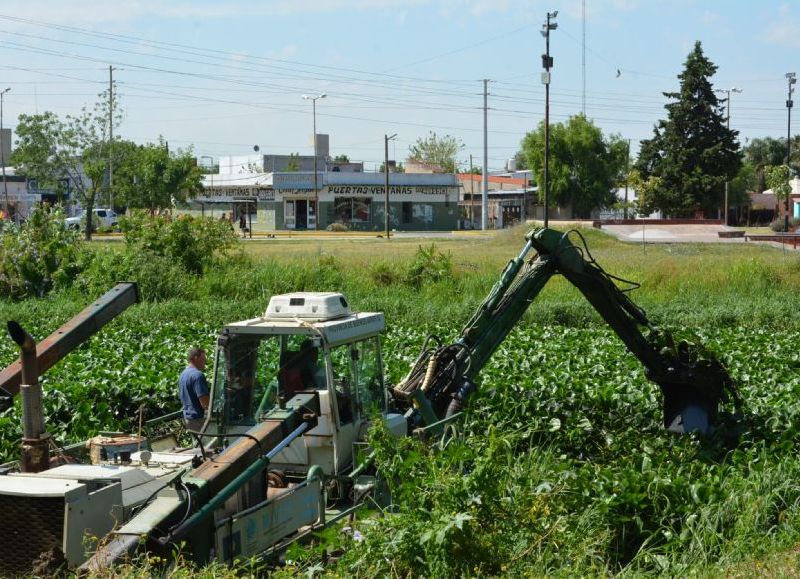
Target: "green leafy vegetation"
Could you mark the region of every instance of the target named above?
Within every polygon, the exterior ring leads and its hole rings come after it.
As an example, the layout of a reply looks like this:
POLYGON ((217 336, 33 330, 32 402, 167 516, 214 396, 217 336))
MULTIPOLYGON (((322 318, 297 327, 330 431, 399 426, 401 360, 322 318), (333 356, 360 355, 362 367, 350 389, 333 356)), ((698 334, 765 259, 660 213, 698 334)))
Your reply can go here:
MULTIPOLYGON (((800 271, 796 255, 765 247, 735 246, 640 246, 623 244, 594 231, 585 232, 594 255, 607 270, 645 284, 633 296, 655 322, 684 329, 683 334, 719 355, 740 387, 746 405, 737 445, 731 427, 708 440, 670 435, 661 428, 660 392, 646 377, 642 367, 571 286, 555 278, 488 364, 456 436, 444 444, 392 439, 378 426, 371 435, 377 463, 393 494, 393 505, 386 510, 363 511, 351 525, 362 541, 333 529, 318 538, 316 548, 294 548, 285 574, 327 572, 347 576, 602 575, 622 573, 664 575, 754 575, 761 569, 753 560, 767 560, 770 569, 782 569, 775 556, 800 544, 800 462, 796 448, 800 442, 800 271), (341 559, 323 566, 325 549, 343 549, 341 559)), ((386 311, 389 327, 382 344, 390 384, 401 380, 429 332, 450 341, 498 277, 505 262, 519 252, 520 230, 485 240, 440 241, 433 247, 395 240, 387 252, 385 240, 248 244, 241 254, 206 261, 201 275, 187 276, 170 301, 149 300, 127 312, 43 376, 47 426, 58 442, 78 441, 102 429, 131 429, 141 413, 147 419, 178 408, 175 384, 188 346, 212 347, 216 333, 226 322, 260 315, 273 292, 342 290, 360 311, 386 311), (379 281, 373 255, 380 249, 387 277, 379 281), (426 271, 418 285, 407 283, 406 271, 426 271)), ((73 287, 41 300, 0 301, 0 320, 16 319, 40 340, 86 305, 86 290, 73 287)), ((20 431, 18 407, 0 415, 0 452, 5 460, 16 456, 20 431)), ((125 245, 91 248, 95 262, 126 254, 125 245)), ((148 560, 118 571, 127 576, 148 576, 154 570, 148 560)), ((18 354, 10 340, 0 340, 0 365, 10 363, 18 354)), ((215 575, 223 570, 185 566, 176 573, 215 575)))
POLYGON ((53 289, 70 285, 74 277, 81 269, 81 252, 77 239, 77 232, 71 230, 65 226, 63 213, 57 209, 51 211, 44 207, 37 207, 26 221, 19 225, 10 224, 0 231, 0 295, 13 299, 44 296, 53 289))
MULTIPOLYGON (((553 205, 571 206, 574 217, 588 218, 592 210, 612 206, 617 200, 614 190, 621 181, 626 161, 627 143, 616 135, 605 137, 600 129, 582 114, 570 117, 565 123, 558 123, 550 126, 549 203, 553 205)), ((544 122, 535 131, 527 133, 521 144, 520 155, 525 158, 526 165, 534 170, 537 182, 542 183, 544 172, 544 122)))
POLYGON ((663 93, 673 101, 666 105, 667 118, 658 122, 651 139, 642 141, 636 167, 645 181, 647 197, 642 201, 646 212, 661 210, 665 215, 674 216, 691 215, 700 208, 710 215, 718 209, 720 192, 725 182, 736 177, 741 167, 741 154, 737 138, 738 132, 727 127, 720 106, 721 102, 715 94, 711 80, 718 68, 705 55, 699 40, 687 58, 679 78, 680 86, 679 92, 663 93))

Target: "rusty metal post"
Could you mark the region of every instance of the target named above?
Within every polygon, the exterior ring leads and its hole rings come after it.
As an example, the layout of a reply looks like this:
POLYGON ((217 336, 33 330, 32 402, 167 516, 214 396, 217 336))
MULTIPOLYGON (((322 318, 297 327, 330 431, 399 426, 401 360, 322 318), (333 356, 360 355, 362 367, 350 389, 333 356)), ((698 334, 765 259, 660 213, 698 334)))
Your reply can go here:
MULTIPOLYGON (((37 372, 45 372, 131 305, 138 303, 138 291, 135 283, 125 282, 117 285, 38 344, 34 349, 39 353, 34 355, 38 364, 37 372)), ((20 362, 15 362, 4 369, 0 369, 0 394, 6 393, 9 401, 17 394, 20 384, 32 384, 31 380, 24 377, 20 362)), ((12 335, 12 339, 21 345, 20 341, 12 335)), ((17 330, 26 333, 21 327, 17 330)), ((12 332, 10 324, 8 332, 12 332)), ((26 339, 21 335, 20 340, 26 339)))
POLYGON ((21 448, 20 467, 21 471, 32 473, 40 472, 49 468, 49 433, 45 432, 41 387, 38 381, 39 373, 35 339, 16 322, 10 321, 7 325, 9 334, 20 348, 20 361, 22 384, 20 388, 23 434, 23 439, 21 448))

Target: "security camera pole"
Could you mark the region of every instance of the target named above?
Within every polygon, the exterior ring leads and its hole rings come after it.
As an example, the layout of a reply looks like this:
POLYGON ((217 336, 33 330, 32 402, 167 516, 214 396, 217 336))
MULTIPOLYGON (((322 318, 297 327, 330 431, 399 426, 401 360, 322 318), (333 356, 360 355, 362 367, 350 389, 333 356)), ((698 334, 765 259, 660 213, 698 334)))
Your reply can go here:
MULTIPOLYGON (((793 86, 797 81, 795 72, 790 72, 785 75, 788 82, 788 97, 786 103, 788 116, 787 123, 787 166, 789 170, 790 184, 791 182, 791 111, 793 104, 792 98, 793 90, 793 86)), ((791 188, 785 197, 785 222, 784 231, 789 232, 789 209, 790 207, 789 198, 791 194, 791 188)))
POLYGON ((541 31, 542 36, 546 38, 546 53, 542 55, 542 63, 545 70, 542 74, 542 82, 545 86, 545 116, 544 127, 545 149, 543 186, 544 190, 544 227, 548 227, 549 221, 549 101, 550 69, 553 65, 553 59, 550 55, 549 50, 550 31, 557 28, 557 23, 551 21, 557 17, 558 11, 547 12, 546 21, 541 31))

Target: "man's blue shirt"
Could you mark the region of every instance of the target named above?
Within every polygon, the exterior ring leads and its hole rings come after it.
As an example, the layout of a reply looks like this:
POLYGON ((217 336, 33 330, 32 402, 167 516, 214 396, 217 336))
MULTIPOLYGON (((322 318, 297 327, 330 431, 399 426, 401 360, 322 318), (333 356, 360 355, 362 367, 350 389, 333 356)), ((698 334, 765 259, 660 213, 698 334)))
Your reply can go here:
POLYGON ((201 371, 192 366, 187 366, 180 375, 179 382, 179 397, 181 401, 184 418, 188 420, 202 418, 204 415, 204 410, 199 401, 199 397, 209 395, 209 390, 205 376, 201 371))

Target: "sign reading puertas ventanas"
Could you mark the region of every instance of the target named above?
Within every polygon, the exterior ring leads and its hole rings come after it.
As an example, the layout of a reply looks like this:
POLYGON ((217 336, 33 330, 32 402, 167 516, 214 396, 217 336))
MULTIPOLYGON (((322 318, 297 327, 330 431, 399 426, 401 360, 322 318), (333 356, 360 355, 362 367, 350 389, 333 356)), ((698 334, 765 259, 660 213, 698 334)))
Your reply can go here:
MULTIPOLYGON (((327 192, 335 196, 350 196, 361 197, 385 194, 385 185, 328 185, 327 192)), ((437 195, 441 196, 449 194, 448 187, 444 186, 389 186, 389 192, 391 196, 429 195, 433 196, 437 195)))

